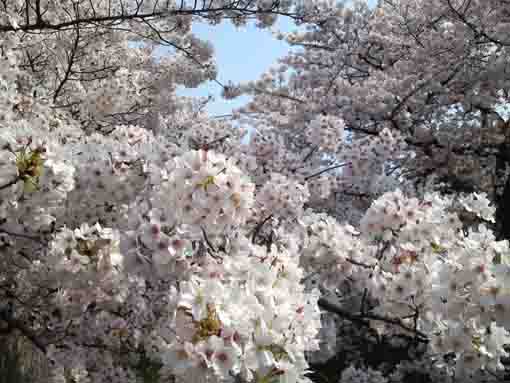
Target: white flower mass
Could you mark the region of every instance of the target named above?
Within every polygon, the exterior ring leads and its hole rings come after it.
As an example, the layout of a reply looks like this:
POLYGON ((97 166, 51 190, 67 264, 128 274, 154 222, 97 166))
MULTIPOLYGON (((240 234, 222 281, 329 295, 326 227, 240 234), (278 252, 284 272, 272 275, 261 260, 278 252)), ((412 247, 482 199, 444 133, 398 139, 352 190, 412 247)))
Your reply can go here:
POLYGON ((458 382, 503 381, 509 354, 510 306, 509 123, 499 112, 508 102, 510 32, 507 1, 395 0, 369 6, 362 1, 338 2, 327 0, 174 1, 140 0, 3 0, 0 11, 0 336, 16 334, 42 353, 50 367, 49 383, 302 383, 324 381, 335 383, 402 383, 411 381, 458 382), (193 35, 194 22, 217 24, 228 19, 238 27, 252 23, 258 28, 273 28, 279 16, 295 21, 296 31, 276 35, 295 47, 256 82, 221 84, 214 58, 214 44, 193 35), (205 109, 209 99, 183 97, 177 91, 180 86, 195 87, 210 80, 222 88, 225 100, 250 95, 249 102, 228 116, 210 116, 205 109), (334 362, 341 367, 330 377, 320 371, 334 362))

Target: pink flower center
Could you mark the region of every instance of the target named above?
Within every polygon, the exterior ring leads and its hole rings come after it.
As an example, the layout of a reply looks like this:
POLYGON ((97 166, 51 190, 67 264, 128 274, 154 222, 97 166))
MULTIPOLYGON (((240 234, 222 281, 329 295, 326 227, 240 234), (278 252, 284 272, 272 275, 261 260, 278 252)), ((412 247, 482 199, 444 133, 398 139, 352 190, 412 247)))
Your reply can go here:
POLYGON ((218 353, 217 358, 221 363, 225 363, 227 362, 229 358, 227 354, 223 352, 219 352, 221 353, 218 353))

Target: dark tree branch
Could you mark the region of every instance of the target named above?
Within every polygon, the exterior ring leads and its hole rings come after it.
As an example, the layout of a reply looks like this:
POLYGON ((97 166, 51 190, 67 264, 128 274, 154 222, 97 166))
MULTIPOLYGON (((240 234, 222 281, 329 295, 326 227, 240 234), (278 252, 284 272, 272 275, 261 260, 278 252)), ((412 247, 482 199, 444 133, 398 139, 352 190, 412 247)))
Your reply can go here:
POLYGON ((130 21, 148 21, 156 19, 161 19, 176 16, 198 16, 206 18, 210 15, 226 12, 233 12, 245 16, 253 16, 259 14, 273 14, 290 17, 297 20, 299 16, 293 13, 280 11, 276 8, 272 9, 249 9, 246 7, 239 7, 234 2, 230 6, 218 7, 214 7, 210 4, 201 8, 187 9, 183 8, 161 11, 154 11, 146 13, 139 13, 139 9, 131 14, 126 14, 123 8, 120 14, 113 15, 110 10, 104 15, 98 15, 95 11, 91 17, 77 17, 72 20, 53 23, 48 22, 39 17, 34 24, 27 23, 16 27, 9 25, 0 25, 0 32, 19 31, 53 30, 55 31, 62 30, 79 25, 98 24, 115 24, 130 21))
POLYGON ((0 185, 0 190, 6 189, 18 183, 21 179, 20 177, 17 177, 12 180, 6 183, 7 184, 0 185))
POLYGON ((11 333, 13 330, 17 330, 25 337, 32 342, 34 346, 44 353, 46 352, 46 344, 40 340, 38 335, 30 329, 21 321, 10 317, 6 315, 2 312, 0 312, 0 320, 1 320, 7 323, 7 328, 0 330, 0 333, 7 334, 11 333))
POLYGON ((255 243, 255 241, 265 223, 269 221, 273 216, 273 214, 270 214, 270 215, 260 222, 255 228, 253 232, 252 239, 252 243, 255 243))
POLYGON ((68 80, 71 73, 77 51, 78 51, 78 45, 80 41, 80 30, 77 26, 75 33, 76 33, 74 43, 70 54, 68 58, 67 68, 63 78, 57 87, 53 97, 53 101, 56 102, 57 99, 65 84, 68 80))
POLYGON ((428 343, 428 339, 426 335, 420 331, 413 328, 405 324, 401 319, 395 318, 390 318, 374 314, 368 313, 354 314, 343 309, 338 305, 325 297, 321 297, 318 301, 320 307, 327 311, 338 315, 343 318, 368 326, 370 320, 379 321, 396 326, 416 335, 417 342, 428 343))
POLYGON ((347 166, 351 164, 352 163, 348 162, 346 163, 338 164, 327 168, 306 177, 305 178, 306 181, 315 177, 322 175, 322 174, 332 170, 337 169, 342 167, 347 166))

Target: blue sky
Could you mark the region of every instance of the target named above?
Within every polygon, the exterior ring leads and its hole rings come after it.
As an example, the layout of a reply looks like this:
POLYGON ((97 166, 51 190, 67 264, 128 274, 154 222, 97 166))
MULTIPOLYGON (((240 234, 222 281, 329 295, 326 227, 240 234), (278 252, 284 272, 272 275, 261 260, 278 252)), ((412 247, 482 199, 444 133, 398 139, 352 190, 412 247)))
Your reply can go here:
MULTIPOLYGON (((214 46, 216 60, 218 68, 218 80, 224 84, 230 81, 235 83, 244 82, 257 79, 272 65, 276 63, 277 59, 284 56, 289 50, 289 46, 283 41, 277 40, 269 30, 257 29, 253 23, 242 28, 236 28, 229 22, 225 22, 216 26, 211 26, 204 24, 193 24, 193 31, 200 38, 210 40, 214 46)), ((241 106, 247 102, 247 97, 241 97, 234 100, 224 100, 221 96, 221 87, 212 81, 195 89, 188 89, 184 88, 179 91, 180 94, 190 96, 205 96, 211 95, 216 99, 208 104, 208 110, 211 115, 221 115, 230 113, 233 109, 241 106)), ((281 16, 274 28, 287 32, 295 29, 295 25, 287 18, 281 16)), ((377 0, 368 0, 369 4, 375 4, 377 0)))
MULTIPOLYGON (((214 47, 216 60, 218 68, 218 80, 225 85, 229 81, 236 83, 254 80, 260 77, 272 64, 276 63, 277 59, 284 56, 289 51, 289 46, 283 41, 277 40, 272 34, 270 30, 261 30, 252 25, 241 28, 237 28, 228 21, 216 26, 211 26, 204 24, 195 24, 192 29, 199 38, 210 40, 214 47)), ((213 95, 215 99, 208 106, 208 110, 211 115, 229 114, 233 108, 239 107, 247 102, 247 97, 241 97, 234 100, 224 100, 221 96, 221 88, 216 82, 209 82, 193 90, 184 88, 178 93, 190 96, 204 96, 213 95)), ((281 18, 278 23, 279 30, 287 31, 293 30, 293 24, 287 19, 281 18)))

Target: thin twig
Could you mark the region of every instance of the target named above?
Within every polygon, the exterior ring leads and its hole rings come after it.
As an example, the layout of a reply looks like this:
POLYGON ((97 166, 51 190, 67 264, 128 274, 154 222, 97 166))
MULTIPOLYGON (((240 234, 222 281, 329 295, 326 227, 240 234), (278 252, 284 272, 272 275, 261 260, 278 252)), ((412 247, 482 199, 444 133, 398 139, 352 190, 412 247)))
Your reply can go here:
POLYGON ((342 167, 347 166, 351 164, 351 162, 347 162, 347 163, 338 164, 322 170, 309 176, 305 177, 306 182, 307 181, 312 178, 319 176, 331 170, 337 169, 342 167))
POLYGON ((217 251, 210 241, 204 228, 202 226, 201 228, 203 235, 205 241, 209 248, 215 253, 217 252, 217 251))
POLYGON ((204 147, 209 148, 214 145, 222 142, 230 137, 230 135, 226 135, 219 138, 215 139, 210 142, 203 145, 204 147))
POLYGON ((3 185, 0 185, 0 190, 6 189, 10 187, 11 186, 15 185, 17 183, 22 179, 19 176, 14 179, 3 185))
POLYGON ((360 262, 354 260, 350 258, 347 258, 346 261, 354 265, 369 269, 370 269, 374 267, 374 265, 370 265, 360 262))
POLYGON ((0 228, 0 234, 6 234, 14 237, 18 237, 32 240, 33 241, 43 244, 45 243, 41 240, 41 239, 34 236, 28 235, 26 234, 13 232, 0 228))
POLYGON ((252 243, 255 243, 256 238, 261 230, 265 223, 270 220, 273 216, 273 214, 271 214, 267 217, 256 226, 253 232, 252 241, 252 243))

